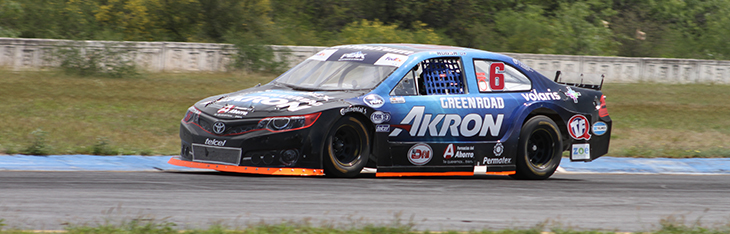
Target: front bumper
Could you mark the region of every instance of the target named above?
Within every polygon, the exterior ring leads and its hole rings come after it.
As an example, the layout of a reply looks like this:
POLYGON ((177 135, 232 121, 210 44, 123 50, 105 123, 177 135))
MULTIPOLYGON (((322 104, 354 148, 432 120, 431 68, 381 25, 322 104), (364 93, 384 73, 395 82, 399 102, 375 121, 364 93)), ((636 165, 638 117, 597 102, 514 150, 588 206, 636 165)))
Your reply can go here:
POLYGON ((329 128, 328 122, 323 120, 321 116, 319 121, 315 121, 312 126, 305 128, 288 131, 271 131, 264 129, 243 131, 243 133, 230 134, 228 130, 223 135, 211 133, 209 125, 215 122, 222 122, 231 129, 235 129, 240 126, 246 126, 259 121, 255 119, 229 120, 215 119, 202 113, 198 122, 184 121, 180 124, 181 154, 173 162, 189 167, 214 169, 224 171, 251 173, 256 172, 256 168, 282 168, 281 172, 293 169, 307 169, 306 174, 312 174, 314 169, 321 169, 321 151, 324 134, 329 128))

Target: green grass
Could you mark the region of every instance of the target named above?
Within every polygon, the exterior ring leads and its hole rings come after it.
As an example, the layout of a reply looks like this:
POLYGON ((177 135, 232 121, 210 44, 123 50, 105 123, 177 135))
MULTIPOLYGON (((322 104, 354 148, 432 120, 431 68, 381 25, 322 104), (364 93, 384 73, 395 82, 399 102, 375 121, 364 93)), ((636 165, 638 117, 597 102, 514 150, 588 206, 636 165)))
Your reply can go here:
MULTIPOLYGON (((178 135, 179 121, 189 106, 204 97, 239 90, 270 81, 276 75, 266 74, 230 73, 156 73, 134 78, 75 77, 56 72, 13 72, 0 70, 0 97, 3 103, 0 107, 0 118, 5 122, 0 131, 0 152, 8 154, 22 153, 33 154, 91 154, 114 155, 120 154, 163 155, 178 155, 179 143, 178 135)), ((608 109, 614 122, 609 156, 646 157, 730 157, 730 85, 609 84, 604 85, 608 109)))
POLYGON ((0 150, 8 154, 34 151, 49 154, 168 154, 177 154, 179 149, 178 129, 180 120, 189 106, 202 98, 213 95, 242 89, 270 81, 276 76, 234 73, 214 73, 149 74, 139 78, 127 78, 123 79, 67 76, 57 72, 18 72, 0 71, 0 99, 4 101, 0 108, 0 118, 4 123, 0 131, 0 150))
POLYGON ((653 84, 606 84, 603 91, 607 97, 607 106, 614 123, 609 155, 616 156, 671 157, 730 157, 730 86, 720 85, 689 84, 685 85, 653 84))

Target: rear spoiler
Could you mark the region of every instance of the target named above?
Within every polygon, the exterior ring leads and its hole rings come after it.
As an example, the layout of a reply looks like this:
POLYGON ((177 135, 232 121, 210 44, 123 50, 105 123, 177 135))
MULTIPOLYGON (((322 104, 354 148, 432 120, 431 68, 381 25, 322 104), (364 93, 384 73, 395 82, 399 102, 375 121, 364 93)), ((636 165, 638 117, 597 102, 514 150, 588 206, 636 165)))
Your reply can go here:
POLYGON ((588 84, 584 83, 584 74, 580 73, 579 77, 581 82, 577 83, 561 82, 561 77, 560 77, 562 73, 561 71, 556 71, 555 79, 554 80, 556 83, 563 84, 570 86, 585 88, 587 88, 597 90, 601 90, 605 78, 605 74, 600 74, 601 80, 600 84, 596 85, 597 84, 588 84))

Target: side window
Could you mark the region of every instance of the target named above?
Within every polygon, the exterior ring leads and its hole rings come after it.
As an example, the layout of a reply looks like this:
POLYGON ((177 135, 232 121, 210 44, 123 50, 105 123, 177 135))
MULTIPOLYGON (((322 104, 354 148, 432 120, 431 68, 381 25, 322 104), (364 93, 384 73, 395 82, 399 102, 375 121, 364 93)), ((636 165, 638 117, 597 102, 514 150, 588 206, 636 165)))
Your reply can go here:
POLYGON ((513 67, 500 61, 478 60, 474 60, 474 64, 476 73, 478 87, 480 92, 491 92, 514 91, 529 91, 531 88, 531 81, 523 74, 513 67))
POLYGON ((402 79, 391 92, 390 96, 412 96, 420 94, 417 89, 416 80, 418 76, 418 70, 419 66, 415 66, 402 79))
POLYGON ((438 95, 461 94, 466 93, 466 89, 462 69, 460 57, 447 57, 441 58, 428 59, 423 61, 414 67, 406 75, 392 91, 390 95, 400 96, 423 95, 438 95))

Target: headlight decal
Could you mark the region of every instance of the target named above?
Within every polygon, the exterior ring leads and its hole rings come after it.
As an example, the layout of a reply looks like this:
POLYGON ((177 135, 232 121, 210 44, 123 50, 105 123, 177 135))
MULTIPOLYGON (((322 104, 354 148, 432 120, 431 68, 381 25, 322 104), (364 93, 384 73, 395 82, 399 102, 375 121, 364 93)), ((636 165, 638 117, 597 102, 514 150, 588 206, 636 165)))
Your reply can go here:
POLYGON ((202 112, 193 106, 191 106, 188 110, 185 116, 182 121, 185 123, 195 123, 197 124, 201 113, 202 112))
POLYGON ((259 121, 258 128, 262 129, 266 129, 272 132, 280 132, 297 130, 306 128, 310 127, 314 124, 321 114, 321 112, 311 114, 295 116, 288 116, 268 117, 263 119, 259 121))
POLYGON ((239 135, 255 131, 263 130, 267 130, 271 132, 283 132, 304 129, 312 126, 317 120, 321 114, 321 112, 303 115, 291 116, 283 116, 267 117, 259 120, 257 124, 248 124, 234 123, 222 134, 213 134, 211 127, 207 120, 201 118, 202 112, 194 107, 190 107, 182 121, 182 123, 196 125, 204 131, 212 135, 225 136, 239 135))

